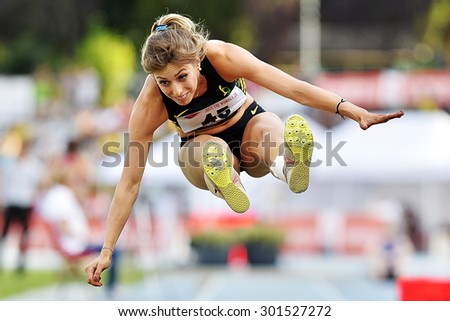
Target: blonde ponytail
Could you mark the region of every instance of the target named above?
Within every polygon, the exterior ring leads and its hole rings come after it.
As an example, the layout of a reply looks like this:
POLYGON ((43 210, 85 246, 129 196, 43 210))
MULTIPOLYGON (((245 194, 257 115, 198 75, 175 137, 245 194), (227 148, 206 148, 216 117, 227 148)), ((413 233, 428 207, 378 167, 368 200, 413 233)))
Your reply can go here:
POLYGON ((181 15, 172 13, 159 17, 153 25, 151 29, 151 34, 150 36, 156 32, 156 27, 158 26, 165 25, 169 28, 176 28, 183 29, 191 33, 196 33, 199 28, 201 29, 201 26, 196 25, 191 19, 186 16, 181 15))
POLYGON ((158 18, 151 28, 151 32, 146 41, 142 49, 141 63, 145 71, 151 74, 164 68, 170 63, 183 64, 194 63, 199 57, 201 61, 204 57, 203 47, 208 38, 208 33, 204 31, 203 26, 195 23, 189 18, 185 16, 177 14, 167 14, 158 18))

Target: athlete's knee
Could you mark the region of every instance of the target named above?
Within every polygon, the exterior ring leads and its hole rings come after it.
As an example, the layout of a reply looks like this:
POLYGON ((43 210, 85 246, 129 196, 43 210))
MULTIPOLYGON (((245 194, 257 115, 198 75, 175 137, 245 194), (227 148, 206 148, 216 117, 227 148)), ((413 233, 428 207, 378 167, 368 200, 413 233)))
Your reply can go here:
POLYGON ((271 172, 270 171, 269 167, 265 166, 247 166, 249 167, 245 167, 245 170, 249 176, 255 178, 259 178, 264 176, 271 172))
POLYGON ((217 143, 221 145, 224 149, 228 149, 228 145, 226 141, 225 141, 221 138, 215 136, 209 135, 201 135, 201 143, 202 147, 206 142, 212 141, 217 143))

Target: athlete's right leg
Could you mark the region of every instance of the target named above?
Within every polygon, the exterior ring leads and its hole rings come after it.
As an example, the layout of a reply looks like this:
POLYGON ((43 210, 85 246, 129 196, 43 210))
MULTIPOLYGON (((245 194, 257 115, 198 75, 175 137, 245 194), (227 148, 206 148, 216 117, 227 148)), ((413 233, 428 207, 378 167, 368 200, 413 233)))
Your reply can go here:
POLYGON ((249 201, 241 184, 239 175, 240 167, 239 162, 231 152, 226 142, 219 138, 208 135, 200 135, 185 143, 180 151, 179 158, 180 166, 185 176, 191 184, 202 189, 208 189, 216 196, 223 198, 234 211, 240 213, 245 212, 249 206, 249 201))
POLYGON ((308 188, 309 182, 309 170, 313 147, 313 135, 305 119, 299 115, 293 115, 289 117, 284 126, 278 116, 269 112, 264 112, 253 117, 247 124, 243 137, 243 145, 241 153, 243 165, 249 175, 255 177, 263 176, 270 171, 274 176, 288 183, 289 187, 293 192, 298 193, 304 192, 308 188))

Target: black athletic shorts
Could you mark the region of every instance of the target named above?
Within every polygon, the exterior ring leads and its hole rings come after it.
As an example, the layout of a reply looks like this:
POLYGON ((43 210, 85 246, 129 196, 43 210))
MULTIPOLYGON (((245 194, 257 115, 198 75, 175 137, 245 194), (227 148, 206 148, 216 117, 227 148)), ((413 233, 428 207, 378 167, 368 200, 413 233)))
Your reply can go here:
MULTIPOLYGON (((254 101, 247 108, 239 121, 230 127, 221 132, 212 135, 212 136, 220 138, 224 140, 228 145, 233 154, 236 156, 239 161, 241 161, 240 150, 243 134, 247 124, 252 117, 258 114, 265 112, 263 108, 254 101)), ((184 146, 186 142, 195 137, 195 134, 187 137, 181 137, 180 147, 184 146)))

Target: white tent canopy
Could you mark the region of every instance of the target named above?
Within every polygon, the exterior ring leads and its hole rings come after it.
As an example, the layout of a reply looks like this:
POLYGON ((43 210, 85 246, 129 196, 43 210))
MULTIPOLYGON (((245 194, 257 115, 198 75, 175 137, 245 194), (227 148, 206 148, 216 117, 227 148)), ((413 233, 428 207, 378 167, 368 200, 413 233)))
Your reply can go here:
POLYGON ((322 180, 330 179, 348 181, 401 182, 432 181, 445 181, 450 182, 450 115, 442 111, 425 112, 415 111, 407 111, 401 119, 395 119, 386 124, 374 126, 363 132, 355 122, 347 120, 333 130, 333 142, 335 146, 340 142, 346 142, 337 152, 347 166, 341 166, 334 159, 332 166, 321 166, 314 170, 318 178, 322 180))

